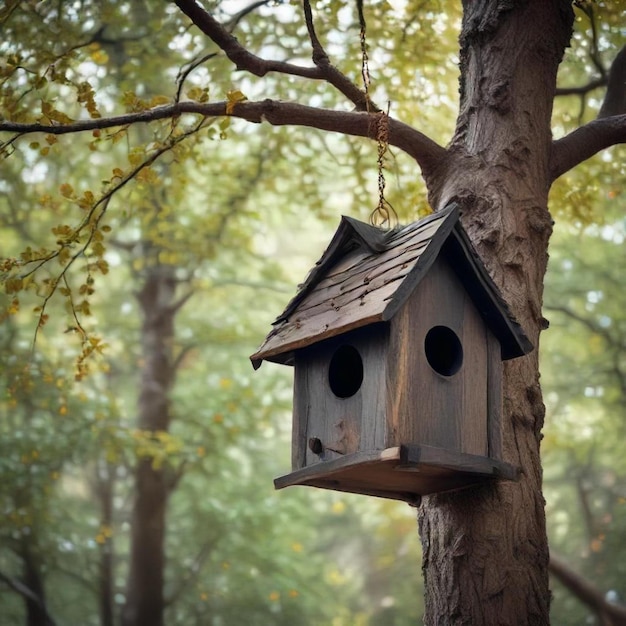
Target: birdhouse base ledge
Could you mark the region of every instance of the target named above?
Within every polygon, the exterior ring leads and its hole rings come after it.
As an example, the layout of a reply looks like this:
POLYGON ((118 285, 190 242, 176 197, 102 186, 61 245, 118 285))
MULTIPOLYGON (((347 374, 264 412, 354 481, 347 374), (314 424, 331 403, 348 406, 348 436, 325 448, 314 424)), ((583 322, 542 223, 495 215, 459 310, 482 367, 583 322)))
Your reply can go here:
POLYGON ((421 495, 461 489, 496 479, 518 480, 519 470, 511 465, 495 459, 425 445, 402 445, 382 450, 359 452, 299 469, 274 480, 276 490, 295 485, 309 486, 405 501, 411 504, 419 503, 421 495))

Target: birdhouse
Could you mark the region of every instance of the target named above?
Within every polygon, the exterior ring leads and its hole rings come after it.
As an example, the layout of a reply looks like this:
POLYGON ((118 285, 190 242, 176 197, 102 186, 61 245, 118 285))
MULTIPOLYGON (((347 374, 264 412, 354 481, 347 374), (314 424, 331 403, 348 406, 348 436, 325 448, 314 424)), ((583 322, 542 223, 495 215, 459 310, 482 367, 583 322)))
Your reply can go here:
POLYGON ((405 227, 385 231, 344 216, 332 241, 251 360, 256 370, 264 360, 295 366, 292 450, 292 472, 275 480, 276 488, 306 485, 415 502, 423 494, 457 489, 494 478, 515 479, 517 469, 502 461, 501 440, 502 398, 502 361, 527 354, 533 348, 482 264, 460 222, 458 208, 454 205, 405 227))

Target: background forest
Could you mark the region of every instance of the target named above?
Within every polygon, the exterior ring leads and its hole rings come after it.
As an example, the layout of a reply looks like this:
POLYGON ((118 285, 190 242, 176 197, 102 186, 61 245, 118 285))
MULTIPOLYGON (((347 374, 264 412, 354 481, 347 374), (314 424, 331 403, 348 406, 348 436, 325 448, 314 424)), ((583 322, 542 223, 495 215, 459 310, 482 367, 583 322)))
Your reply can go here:
MULTIPOLYGON (((311 129, 253 127, 228 119, 141 125, 62 138, 46 134, 3 143, 0 170, 0 258, 28 260, 75 234, 76 224, 95 219, 94 236, 17 282, 13 274, 1 272, 0 315, 0 615, 2 624, 117 625, 133 591, 134 569, 159 566, 132 549, 132 534, 159 532, 141 525, 139 496, 164 506, 166 624, 396 626, 420 623, 422 583, 415 511, 403 504, 352 495, 296 488, 274 493, 272 478, 289 470, 291 371, 268 363, 256 374, 247 360, 326 245, 342 214, 367 220, 377 201, 376 144, 361 139, 326 135, 311 129)), ((551 325, 542 337, 542 382, 548 411, 543 446, 545 493, 554 572, 553 624, 598 624, 593 610, 570 585, 574 571, 609 601, 626 604, 626 286, 625 149, 614 148, 559 180, 552 191, 551 208, 555 220, 544 312, 551 325)), ((224 57, 205 45, 174 6, 161 2, 8 2, 0 11, 0 116, 10 118, 26 104, 53 120, 137 111, 182 97, 192 100, 262 98, 269 84, 281 98, 308 90, 317 103, 333 107, 332 96, 309 83, 232 81, 224 57)), ((450 136, 457 108, 457 2, 424 1, 368 3, 369 64, 375 96, 407 121, 418 117, 436 138, 450 136)), ((553 122, 556 136, 597 113, 609 63, 626 38, 622 2, 577 2, 577 30, 563 66, 553 122)), ((252 47, 296 57, 307 32, 291 2, 233 2, 214 2, 216 12, 252 47)), ((362 68, 354 6, 329 0, 318 4, 320 29, 334 57, 355 80, 362 68)), ((407 158, 389 151, 385 159, 386 195, 404 223, 427 214, 426 193, 407 158)))

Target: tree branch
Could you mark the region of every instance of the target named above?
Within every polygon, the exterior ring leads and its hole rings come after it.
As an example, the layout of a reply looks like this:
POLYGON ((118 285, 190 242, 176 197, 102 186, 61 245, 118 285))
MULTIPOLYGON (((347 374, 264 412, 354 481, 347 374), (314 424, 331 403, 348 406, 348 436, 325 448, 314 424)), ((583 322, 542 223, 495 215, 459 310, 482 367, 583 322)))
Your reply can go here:
POLYGON ((0 572, 0 581, 4 582, 7 586, 27 600, 37 605, 45 615, 46 623, 41 626, 55 626, 55 622, 48 612, 47 608, 43 600, 26 585, 17 579, 9 576, 3 572, 0 572))
POLYGON ((598 117, 603 118, 626 113, 626 46, 624 46, 617 55, 614 60, 609 71, 607 82, 607 90, 598 117))
POLYGON ((550 173, 552 182, 571 169, 604 149, 620 143, 626 143, 626 114, 621 114, 594 120, 577 129, 564 137, 553 142, 550 163, 550 173))
POLYGON ((607 78, 598 78, 593 80, 592 80, 585 85, 570 87, 565 87, 557 88, 555 92, 555 96, 585 95, 591 91, 607 84, 607 78))
POLYGON ((188 589, 190 584, 199 574, 205 561, 209 558, 218 542, 213 539, 206 542, 201 548, 191 564, 186 571, 179 577, 177 586, 165 600, 165 605, 170 606, 188 589))
MULTIPOLYGON (((332 85, 352 102, 360 110, 366 110, 366 101, 365 94, 350 80, 329 62, 328 57, 315 37, 311 37, 313 45, 313 57, 316 67, 307 67, 281 61, 269 60, 264 59, 252 53, 242 46, 234 36, 209 13, 202 8, 193 0, 174 0, 176 5, 191 19, 194 24, 218 46, 235 65, 237 69, 246 71, 260 77, 264 76, 271 71, 316 80, 324 80, 332 85)), ((311 33, 312 24, 307 17, 307 27, 311 33)))
MULTIPOLYGON (((614 145, 626 142, 626 46, 615 56, 607 77, 590 82, 587 86, 569 89, 569 93, 583 94, 601 84, 600 80, 607 83, 607 91, 597 119, 579 128, 563 138, 553 142, 550 163, 551 180, 553 181, 563 174, 600 151, 614 145)), ((557 90, 562 93, 567 90, 557 90)))
MULTIPOLYGON (((230 116, 256 123, 267 122, 275 126, 296 125, 375 139, 378 117, 377 113, 352 112, 324 109, 288 102, 267 99, 262 101, 201 103, 192 101, 179 102, 144 111, 106 118, 80 120, 64 125, 0 121, 0 132, 10 132, 22 135, 40 132, 59 135, 123 126, 136 123, 146 123, 176 117, 182 114, 197 114, 206 117, 230 116)), ((388 118, 389 144, 402 150, 417 161, 423 171, 430 171, 446 156, 447 150, 419 131, 393 118, 388 118)), ((623 116, 624 135, 626 135, 626 116, 623 116)))
POLYGON ((194 24, 218 46, 235 65, 237 70, 244 70, 260 77, 264 76, 269 72, 284 73, 311 79, 323 79, 322 73, 317 67, 306 67, 280 61, 266 60, 255 55, 242 46, 234 36, 209 13, 202 8, 193 0, 174 0, 176 5, 189 17, 194 24))
POLYGON ((569 567, 563 559, 551 551, 549 566, 550 572, 571 592, 580 600, 592 609, 602 620, 602 624, 606 626, 626 626, 626 607, 610 603, 605 599, 604 594, 583 577, 569 567))

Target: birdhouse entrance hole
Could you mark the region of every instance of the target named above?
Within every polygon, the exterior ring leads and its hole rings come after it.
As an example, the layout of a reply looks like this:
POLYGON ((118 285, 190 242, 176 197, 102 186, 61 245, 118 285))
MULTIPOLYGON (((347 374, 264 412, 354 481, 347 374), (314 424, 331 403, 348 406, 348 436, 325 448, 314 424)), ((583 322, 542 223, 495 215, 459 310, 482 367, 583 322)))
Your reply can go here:
POLYGON ((363 362, 361 356, 356 348, 350 345, 342 345, 334 353, 330 361, 328 373, 328 379, 330 387, 334 395, 340 398, 348 398, 356 394, 362 385, 363 379, 363 362))
POLYGON ((444 376, 450 377, 457 373, 461 368, 463 361, 463 350, 461 342, 455 332, 446 326, 435 326, 430 329, 426 335, 424 344, 425 354, 428 362, 434 371, 444 376))

